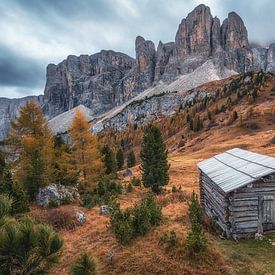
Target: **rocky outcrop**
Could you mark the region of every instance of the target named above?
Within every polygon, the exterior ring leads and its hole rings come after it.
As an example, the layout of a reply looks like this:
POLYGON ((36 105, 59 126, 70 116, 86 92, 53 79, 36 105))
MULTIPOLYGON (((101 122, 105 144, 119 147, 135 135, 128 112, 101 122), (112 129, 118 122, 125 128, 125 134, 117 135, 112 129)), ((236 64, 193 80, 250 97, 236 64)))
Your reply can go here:
POLYGON ((268 50, 267 53, 267 62, 266 71, 270 72, 274 74, 275 74, 275 43, 270 45, 268 50))
POLYGON ((224 50, 227 51, 249 47, 247 30, 240 16, 238 15, 234 12, 230 12, 227 19, 225 19, 221 27, 221 44, 224 50))
POLYGON ((138 84, 140 85, 141 89, 147 88, 148 87, 153 83, 154 79, 155 65, 156 61, 155 60, 156 54, 155 47, 153 42, 149 40, 146 41, 143 37, 139 36, 136 39, 135 43, 136 55, 136 59, 137 71, 140 79, 138 84))
MULTIPOLYGON (((44 96, 36 99, 42 107, 43 111, 50 119, 79 105, 83 105, 91 110, 91 116, 96 118, 109 111, 142 94, 146 89, 154 87, 162 83, 170 83, 181 77, 195 71, 208 61, 210 61, 221 70, 229 70, 237 72, 242 72, 262 70, 275 73, 275 44, 271 44, 269 48, 254 47, 249 45, 247 30, 240 16, 232 11, 221 25, 219 18, 212 16, 210 8, 202 4, 197 7, 182 20, 176 33, 175 41, 166 43, 159 42, 157 51, 153 42, 138 35, 135 42, 136 58, 130 57, 122 53, 104 50, 92 55, 71 56, 57 65, 48 64, 44 96)), ((0 123, 1 129, 0 138, 5 136, 10 120, 17 114, 19 106, 27 100, 12 101, 5 99, 0 99, 0 123)))
POLYGON ((177 56, 177 58, 182 59, 190 55, 196 55, 209 56, 211 52, 211 32, 213 20, 210 10, 210 8, 202 4, 195 8, 181 23, 176 34, 175 41, 175 50, 174 52, 177 56))
MULTIPOLYGON (((99 120, 93 120, 93 132, 97 133, 109 127, 114 129, 120 131, 131 125, 141 125, 151 120, 157 119, 163 116, 170 116, 179 110, 179 108, 185 108, 186 104, 194 99, 198 95, 197 92, 187 92, 194 88, 211 81, 218 80, 228 77, 234 74, 234 72, 223 68, 209 60, 190 74, 181 76, 175 81, 169 84, 164 83, 156 86, 145 91, 142 96, 140 95, 128 102, 128 104, 124 104, 123 108, 119 107, 108 113, 99 120)), ((206 96, 206 94, 202 92, 201 96, 206 96)))
POLYGON ((19 113, 19 109, 27 103, 28 101, 33 100, 42 106, 43 104, 43 96, 29 96, 22 98, 16 99, 0 98, 0 140, 2 140, 7 136, 11 121, 16 118, 16 117, 19 113))
POLYGON ((67 187, 63 185, 57 184, 53 184, 44 188, 40 188, 38 192, 36 197, 36 201, 39 206, 46 207, 50 207, 51 203, 56 206, 58 206, 62 204, 66 204, 74 202, 79 200, 80 196, 76 187, 67 187))
POLYGON ((83 55, 78 57, 74 56, 70 56, 58 65, 50 64, 47 68, 47 79, 45 89, 45 102, 44 111, 50 118, 70 109, 82 104, 92 109, 93 114, 99 114, 104 112, 119 104, 132 95, 126 94, 132 92, 132 89, 128 89, 124 87, 133 83, 123 83, 123 78, 128 74, 135 64, 135 60, 124 54, 111 51, 102 51, 91 56, 83 55))

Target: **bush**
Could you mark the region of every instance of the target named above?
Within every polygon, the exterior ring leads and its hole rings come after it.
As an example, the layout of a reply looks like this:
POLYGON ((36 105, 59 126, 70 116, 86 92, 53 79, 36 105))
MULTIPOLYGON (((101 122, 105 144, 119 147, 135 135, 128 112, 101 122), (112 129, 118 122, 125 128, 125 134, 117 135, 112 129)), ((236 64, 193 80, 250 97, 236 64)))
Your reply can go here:
POLYGON ((198 197, 193 191, 192 195, 191 200, 189 204, 189 217, 191 224, 191 231, 189 232, 185 242, 185 247, 189 256, 192 258, 194 258, 207 248, 207 244, 206 239, 204 233, 202 224, 203 220, 203 211, 199 203, 198 197))
POLYGON ((5 220, 5 216, 9 213, 11 206, 10 200, 6 197, 0 195, 0 216, 1 220, 0 227, 0 258, 1 274, 45 274, 59 259, 63 242, 50 226, 37 223, 29 218, 25 218, 18 220, 9 218, 5 220))
POLYGON ((118 209, 114 211, 113 212, 111 216, 111 226, 116 238, 120 244, 121 244, 125 245, 130 243, 133 238, 133 231, 132 218, 131 214, 129 210, 124 211, 124 212, 119 209, 118 209))
POLYGON ((84 253, 80 258, 76 260, 76 261, 71 267, 70 274, 73 275, 96 275, 97 273, 97 268, 95 259, 91 259, 91 258, 88 253, 84 253))
POLYGON ((106 175, 108 176, 103 176, 100 180, 96 188, 92 191, 88 193, 84 194, 84 196, 82 202, 82 206, 86 207, 87 208, 91 208, 98 204, 107 204, 115 197, 122 193, 122 185, 115 179, 113 175, 106 175))
POLYGON ((169 248, 175 248, 179 246, 179 239, 175 231, 173 230, 167 233, 162 234, 160 238, 160 243, 164 243, 168 244, 169 248))
POLYGON ((131 184, 134 186, 141 186, 141 180, 139 178, 133 177, 131 180, 131 184))
POLYGON ((59 206, 59 205, 58 201, 53 199, 49 199, 48 207, 51 208, 55 208, 59 206))
POLYGON ((176 186, 173 185, 172 190, 172 192, 177 192, 177 190, 176 186))
POLYGON ((129 184, 127 186, 127 193, 131 193, 133 191, 133 187, 130 181, 129 184))
POLYGON ((154 226, 158 226, 160 224, 162 217, 161 207, 157 204, 153 196, 145 198, 138 204, 136 204, 132 210, 120 211, 119 207, 112 213, 111 218, 111 225, 114 232, 117 240, 122 244, 126 244, 130 243, 133 238, 137 236, 144 235, 154 226))
POLYGON ((76 215, 75 211, 72 211, 72 209, 64 209, 59 208, 61 209, 52 209, 47 211, 44 216, 42 216, 41 220, 46 223, 58 230, 63 229, 73 229, 75 228, 77 224, 76 215))

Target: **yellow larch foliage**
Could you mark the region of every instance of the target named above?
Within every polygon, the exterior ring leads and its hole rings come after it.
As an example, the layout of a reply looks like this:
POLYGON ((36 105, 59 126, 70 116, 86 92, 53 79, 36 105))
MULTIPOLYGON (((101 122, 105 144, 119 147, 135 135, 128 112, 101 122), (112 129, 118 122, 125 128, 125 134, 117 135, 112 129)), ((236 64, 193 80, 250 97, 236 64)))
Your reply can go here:
POLYGON ((86 190, 93 188, 95 183, 104 172, 105 168, 103 162, 101 153, 99 147, 98 141, 96 136, 91 133, 90 126, 88 122, 80 110, 77 110, 70 129, 69 131, 73 149, 73 154, 76 169, 80 172, 80 181, 83 185, 86 190))
POLYGON ((20 110, 19 116, 11 123, 11 127, 9 132, 8 141, 12 149, 11 151, 14 155, 12 158, 14 162, 15 177, 20 183, 24 185, 31 199, 35 194, 39 188, 47 185, 52 182, 53 178, 52 159, 53 161, 53 136, 48 126, 47 121, 38 105, 34 101, 30 101, 23 107, 20 110))

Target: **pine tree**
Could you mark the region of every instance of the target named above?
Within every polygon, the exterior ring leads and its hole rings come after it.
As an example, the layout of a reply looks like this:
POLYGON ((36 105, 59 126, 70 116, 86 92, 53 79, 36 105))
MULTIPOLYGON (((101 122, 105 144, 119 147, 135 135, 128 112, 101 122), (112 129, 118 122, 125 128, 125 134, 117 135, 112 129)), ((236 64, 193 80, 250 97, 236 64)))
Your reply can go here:
POLYGON ((4 170, 6 165, 5 155, 4 152, 0 151, 0 182, 1 182, 3 175, 4 170))
POLYGON ((7 195, 11 197, 13 201, 12 205, 12 209, 11 213, 14 214, 22 213, 30 211, 29 210, 29 205, 26 194, 22 187, 17 183, 13 181, 11 172, 7 167, 4 171, 3 175, 3 179, 0 185, 0 193, 6 194, 7 195))
POLYGON ((102 150, 103 158, 104 156, 104 161, 106 169, 106 173, 109 174, 116 173, 117 169, 117 167, 114 154, 110 147, 107 145, 105 145, 102 150))
POLYGON ((189 209, 188 211, 189 217, 191 224, 191 230, 188 234, 186 239, 185 246, 190 257, 194 258, 195 257, 199 254, 206 249, 207 243, 204 233, 202 224, 203 218, 203 211, 200 205, 198 198, 198 197, 193 191, 192 195, 191 200, 189 204, 189 209))
POLYGON ((17 219, 19 220, 13 219, 8 216, 11 210, 12 200, 8 197, 0 194, 0 258, 1 274, 46 274, 52 266, 57 262, 60 255, 63 242, 55 231, 47 225, 37 223, 29 218, 17 219))
POLYGON ((31 101, 20 109, 19 117, 12 122, 9 134, 8 141, 13 150, 11 150, 15 155, 14 159, 16 159, 14 165, 16 178, 18 182, 23 184, 28 193, 30 199, 33 199, 35 194, 39 188, 47 185, 52 182, 53 176, 52 162, 53 158, 53 136, 48 126, 46 118, 44 117, 40 108, 35 102, 31 101))
POLYGON ((159 129, 155 125, 149 124, 145 129, 144 134, 140 156, 142 161, 141 165, 142 175, 142 180, 145 187, 150 187, 154 193, 159 193, 162 186, 167 185, 169 178, 169 172, 168 174, 169 167, 167 159, 167 151, 161 134, 159 129))
POLYGON ((133 151, 130 151, 129 155, 128 153, 127 162, 127 167, 130 168, 136 165, 136 160, 135 155, 133 151))
POLYGON ((116 156, 117 166, 118 170, 122 169, 122 168, 124 164, 124 155, 122 149, 120 148, 117 152, 116 156))
POLYGON ((101 153, 99 149, 98 139, 91 133, 89 124, 80 110, 77 110, 70 129, 69 132, 72 143, 73 153, 73 157, 75 164, 75 169, 79 172, 80 176, 80 181, 84 189, 89 189, 93 188, 95 182, 97 181, 104 171, 104 166, 101 153))
POLYGON ((85 253, 72 265, 70 273, 72 275, 96 275, 97 273, 96 263, 94 259, 91 259, 88 253, 85 253))

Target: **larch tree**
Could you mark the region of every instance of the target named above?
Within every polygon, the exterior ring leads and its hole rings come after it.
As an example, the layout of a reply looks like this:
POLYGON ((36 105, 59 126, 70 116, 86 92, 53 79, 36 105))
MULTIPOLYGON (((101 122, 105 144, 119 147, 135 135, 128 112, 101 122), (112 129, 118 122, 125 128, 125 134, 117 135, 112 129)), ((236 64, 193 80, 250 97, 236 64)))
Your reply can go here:
POLYGON ((169 171, 169 166, 167 158, 167 151, 160 130, 154 124, 149 124, 145 129, 143 139, 141 151, 140 156, 142 161, 141 165, 142 175, 142 180, 145 187, 150 187, 153 192, 158 193, 161 191, 161 187, 168 184, 169 180, 169 176, 168 169, 169 171))
POLYGON ((73 185, 73 186, 77 185, 79 176, 79 172, 75 169, 75 164, 72 153, 72 150, 68 143, 67 144, 61 135, 55 135, 54 138, 54 168, 55 182, 59 184, 66 185, 73 185))
POLYGON ((69 132, 72 144, 73 151, 72 154, 73 155, 76 169, 79 173, 80 178, 80 182, 84 189, 92 189, 93 185, 99 178, 105 170, 97 138, 91 133, 89 124, 80 110, 77 110, 70 129, 69 132))
POLYGON ((53 177, 52 161, 53 159, 53 136, 48 126, 47 121, 38 105, 33 101, 29 101, 25 106, 20 109, 19 116, 11 123, 11 127, 9 132, 8 141, 13 150, 11 151, 15 154, 13 157, 16 180, 24 186, 28 193, 30 199, 33 199, 36 193, 40 189, 38 188, 46 186, 52 181, 53 177))

